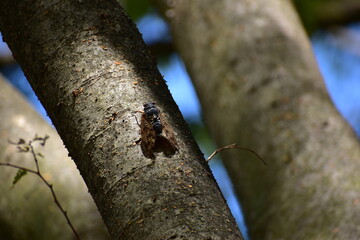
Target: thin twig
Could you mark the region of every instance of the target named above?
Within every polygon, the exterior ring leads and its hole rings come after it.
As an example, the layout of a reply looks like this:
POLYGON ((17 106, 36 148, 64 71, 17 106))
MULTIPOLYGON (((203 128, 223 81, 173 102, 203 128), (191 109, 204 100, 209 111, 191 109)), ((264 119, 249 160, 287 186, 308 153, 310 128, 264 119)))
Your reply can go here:
POLYGON ((41 179, 50 189, 55 203, 63 214, 66 220, 68 225, 69 225, 73 232, 76 237, 76 239, 80 240, 80 238, 77 232, 71 222, 67 214, 66 210, 64 210, 57 198, 57 197, 53 189, 53 185, 48 183, 46 179, 39 173, 38 174, 38 175, 41 179))
POLYGON ((41 177, 40 169, 39 167, 38 160, 35 153, 34 149, 32 145, 32 141, 29 141, 28 146, 29 144, 30 150, 32 155, 36 166, 37 172, 37 174, 41 177))
POLYGON ((249 148, 241 146, 239 146, 235 144, 231 144, 220 148, 216 150, 208 157, 206 161, 208 162, 218 153, 226 149, 240 149, 248 151, 252 153, 266 165, 267 165, 267 162, 262 158, 253 150, 249 148))
POLYGON ((36 166, 36 170, 34 170, 19 166, 14 164, 8 163, 1 163, 0 161, 0 166, 7 166, 23 170, 34 174, 38 176, 46 185, 50 190, 52 194, 55 203, 58 207, 64 216, 68 224, 72 230, 76 238, 76 239, 80 240, 80 238, 77 232, 71 222, 66 212, 59 202, 54 190, 53 189, 53 185, 48 182, 43 176, 40 171, 40 169, 36 153, 32 145, 33 141, 37 141, 41 140, 42 141, 41 145, 44 146, 48 136, 43 137, 45 138, 40 138, 36 136, 33 140, 26 143, 21 139, 18 143, 16 143, 9 141, 12 145, 17 145, 20 150, 20 152, 29 152, 27 151, 22 151, 20 147, 19 146, 24 144, 28 146, 32 155, 36 166))
POLYGON ((24 167, 20 167, 20 166, 9 163, 1 163, 0 161, 0 166, 7 166, 23 170, 29 172, 33 173, 34 174, 38 174, 37 171, 32 170, 24 167))

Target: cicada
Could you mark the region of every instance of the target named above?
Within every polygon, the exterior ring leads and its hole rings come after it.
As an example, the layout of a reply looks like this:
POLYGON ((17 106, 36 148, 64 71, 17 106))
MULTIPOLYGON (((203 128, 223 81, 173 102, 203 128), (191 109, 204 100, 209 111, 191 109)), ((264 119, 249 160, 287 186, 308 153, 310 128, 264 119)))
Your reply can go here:
POLYGON ((178 149, 176 140, 173 132, 167 124, 163 115, 154 103, 146 103, 142 106, 144 107, 144 111, 141 116, 140 128, 140 132, 141 138, 140 137, 142 151, 145 157, 150 158, 155 158, 154 152, 163 152, 165 156, 170 157, 175 154, 178 149))

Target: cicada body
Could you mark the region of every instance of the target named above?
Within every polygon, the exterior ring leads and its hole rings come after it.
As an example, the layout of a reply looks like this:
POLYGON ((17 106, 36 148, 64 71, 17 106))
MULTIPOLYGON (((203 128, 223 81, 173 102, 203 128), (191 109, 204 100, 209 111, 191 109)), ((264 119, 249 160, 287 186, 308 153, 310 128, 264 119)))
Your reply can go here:
POLYGON ((177 143, 174 135, 168 124, 166 122, 164 117, 160 111, 155 105, 155 103, 144 103, 144 112, 141 117, 140 129, 141 137, 141 148, 143 153, 145 157, 150 158, 155 158, 154 152, 163 152, 165 156, 170 157, 176 153, 177 149, 177 143))

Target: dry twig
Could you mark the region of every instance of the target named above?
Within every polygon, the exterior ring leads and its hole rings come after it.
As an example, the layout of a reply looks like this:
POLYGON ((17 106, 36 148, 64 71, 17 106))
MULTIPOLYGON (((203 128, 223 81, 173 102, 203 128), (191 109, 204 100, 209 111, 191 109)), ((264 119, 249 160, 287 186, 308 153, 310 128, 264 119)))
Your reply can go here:
POLYGON ((240 149, 248 151, 252 153, 266 165, 267 165, 267 162, 262 158, 253 150, 249 148, 241 146, 239 146, 235 144, 231 144, 220 148, 215 151, 208 157, 206 161, 208 162, 218 153, 226 149, 232 149, 237 148, 235 149, 240 149))

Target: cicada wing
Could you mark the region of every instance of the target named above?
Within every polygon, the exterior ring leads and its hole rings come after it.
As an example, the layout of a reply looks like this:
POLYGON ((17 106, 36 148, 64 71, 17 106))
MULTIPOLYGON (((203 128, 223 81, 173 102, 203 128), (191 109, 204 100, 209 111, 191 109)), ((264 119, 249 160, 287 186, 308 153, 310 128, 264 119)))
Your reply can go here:
POLYGON ((154 152, 163 152, 165 156, 169 157, 175 154, 177 150, 177 148, 165 137, 161 135, 158 135, 156 138, 156 140, 154 148, 154 152))
POLYGON ((156 140, 154 148, 154 152, 162 152, 168 157, 174 155, 178 149, 177 148, 177 143, 173 132, 170 127, 167 123, 163 114, 161 114, 161 123, 163 128, 162 129, 162 134, 156 136, 156 140))
POLYGON ((165 136, 173 147, 174 148, 177 150, 178 145, 173 131, 172 130, 170 126, 166 121, 166 120, 162 114, 161 117, 161 123, 163 127, 163 136, 165 136))
POLYGON ((142 114, 140 126, 141 142, 141 148, 144 156, 148 158, 155 158, 155 154, 154 156, 153 151, 155 145, 156 139, 156 135, 154 130, 153 130, 151 122, 148 121, 145 114, 142 114))

